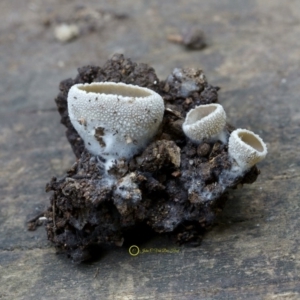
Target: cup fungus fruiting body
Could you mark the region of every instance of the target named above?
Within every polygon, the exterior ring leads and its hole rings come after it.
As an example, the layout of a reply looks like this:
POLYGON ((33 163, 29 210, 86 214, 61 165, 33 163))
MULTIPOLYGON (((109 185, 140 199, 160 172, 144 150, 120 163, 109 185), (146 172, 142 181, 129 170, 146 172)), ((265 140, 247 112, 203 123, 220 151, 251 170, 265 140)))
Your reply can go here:
POLYGON ((267 148, 265 144, 261 138, 257 135, 249 130, 243 129, 235 129, 231 134, 229 139, 228 150, 229 156, 234 159, 241 169, 244 171, 249 169, 257 163, 265 158, 267 153, 267 148))
POLYGON ((149 89, 124 83, 104 82, 96 82, 89 84, 77 84, 72 86, 68 94, 68 111, 71 122, 78 133, 84 141, 86 149, 93 155, 100 155, 108 161, 113 161, 119 158, 129 158, 147 145, 155 135, 161 123, 164 112, 164 102, 160 95, 149 89))
POLYGON ((222 106, 219 104, 212 103, 214 104, 201 105, 194 108, 190 110, 186 116, 185 121, 182 127, 185 135, 193 141, 197 143, 201 142, 205 138, 214 139, 218 139, 225 143, 226 141, 226 135, 224 132, 224 127, 226 123, 226 114, 222 106))

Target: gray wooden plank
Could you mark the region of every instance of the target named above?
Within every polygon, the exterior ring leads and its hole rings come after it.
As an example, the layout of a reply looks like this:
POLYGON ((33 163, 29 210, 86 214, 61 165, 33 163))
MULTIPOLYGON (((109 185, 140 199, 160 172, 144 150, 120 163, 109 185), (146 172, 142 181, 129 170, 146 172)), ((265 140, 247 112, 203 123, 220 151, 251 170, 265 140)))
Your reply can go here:
MULTIPOLYGON (((86 33, 69 44, 61 44, 53 38, 53 24, 43 25, 48 18, 68 18, 78 2, 49 0, 23 1, 12 0, 0 2, 1 25, 0 46, 0 99, 1 103, 0 116, 0 182, 1 196, 0 219, 0 299, 65 299, 292 299, 299 299, 299 239, 300 115, 299 38, 300 31, 299 20, 300 14, 299 3, 292 1, 240 1, 236 0, 212 1, 164 1, 137 2, 133 0, 119 1, 86 1, 88 6, 126 13, 129 18, 108 20, 99 32, 86 33), (76 75, 76 68, 89 63, 102 64, 117 50, 140 62, 150 63, 157 71, 160 78, 165 78, 176 66, 195 66, 203 68, 210 83, 221 86, 220 101, 225 107, 229 119, 236 127, 245 127, 259 133, 270 147, 267 159, 259 164, 262 172, 255 184, 233 192, 225 210, 213 230, 207 234, 201 246, 197 248, 181 247, 179 253, 167 254, 147 254, 131 257, 126 248, 106 250, 99 261, 79 266, 56 254, 42 227, 33 232, 26 231, 26 220, 47 206, 49 197, 44 192, 44 184, 54 175, 60 175, 72 164, 74 157, 64 135, 64 129, 55 110, 54 98, 58 90, 58 81, 76 75), (200 24, 208 38, 208 47, 201 51, 187 51, 179 45, 168 43, 166 36, 190 24, 200 24)), ((158 237, 148 242, 145 247, 174 247, 170 241, 158 237)))

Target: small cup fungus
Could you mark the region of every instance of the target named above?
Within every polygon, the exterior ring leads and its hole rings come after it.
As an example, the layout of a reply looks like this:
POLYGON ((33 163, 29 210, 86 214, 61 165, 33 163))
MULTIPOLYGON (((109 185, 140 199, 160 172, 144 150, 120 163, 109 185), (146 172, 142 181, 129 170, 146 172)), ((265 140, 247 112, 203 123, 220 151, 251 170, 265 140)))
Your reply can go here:
POLYGON ((93 155, 99 155, 106 159, 107 163, 106 167, 109 168, 113 161, 121 157, 130 158, 147 145, 155 135, 161 123, 164 112, 164 103, 162 97, 150 89, 123 83, 105 82, 95 82, 90 84, 76 84, 72 86, 68 94, 68 111, 71 122, 78 133, 84 141, 86 149, 93 155))
POLYGON ((228 152, 230 157, 234 159, 239 166, 243 171, 250 169, 254 165, 265 158, 267 153, 267 148, 265 144, 261 138, 257 135, 249 130, 243 129, 235 129, 231 134, 229 139, 228 152))
POLYGON ((219 104, 211 103, 213 104, 201 105, 196 107, 190 110, 186 116, 185 121, 182 127, 185 134, 190 139, 195 142, 201 142, 205 138, 218 139, 225 143, 227 139, 223 130, 226 123, 226 114, 222 106, 219 104))

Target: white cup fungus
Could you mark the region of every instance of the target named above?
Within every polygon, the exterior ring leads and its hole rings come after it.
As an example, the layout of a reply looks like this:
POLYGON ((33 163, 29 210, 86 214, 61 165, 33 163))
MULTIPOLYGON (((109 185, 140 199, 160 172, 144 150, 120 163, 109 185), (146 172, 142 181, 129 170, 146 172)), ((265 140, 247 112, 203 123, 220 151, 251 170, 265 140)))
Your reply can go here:
POLYGON ((155 135, 162 121, 164 110, 164 102, 161 96, 150 89, 128 84, 109 82, 95 82, 90 84, 76 84, 71 87, 68 94, 68 112, 72 124, 84 142, 86 148, 91 154, 102 156, 107 162, 107 169, 117 158, 130 158, 147 145, 155 135))
POLYGON ((222 106, 219 104, 210 104, 197 106, 189 111, 186 117, 182 127, 184 132, 186 136, 196 143, 200 143, 204 138, 214 139, 218 139, 222 141, 222 142, 226 142, 226 136, 224 132, 224 127, 226 123, 226 114, 222 106))
POLYGON ((244 129, 235 129, 231 134, 229 139, 228 150, 229 156, 234 159, 239 166, 243 170, 248 170, 257 163, 265 158, 267 154, 267 148, 265 144, 261 138, 256 134, 251 131, 244 129))

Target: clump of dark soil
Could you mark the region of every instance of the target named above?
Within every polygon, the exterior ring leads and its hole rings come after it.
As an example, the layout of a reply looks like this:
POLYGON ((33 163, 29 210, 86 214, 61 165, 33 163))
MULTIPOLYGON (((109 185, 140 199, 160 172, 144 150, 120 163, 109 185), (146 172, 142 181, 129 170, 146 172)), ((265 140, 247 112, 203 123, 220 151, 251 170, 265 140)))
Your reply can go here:
MULTIPOLYGON (((147 227, 156 233, 171 233, 179 243, 187 243, 198 244, 203 234, 214 222, 218 213, 222 210, 226 202, 228 189, 234 188, 241 183, 251 183, 255 181, 259 173, 255 166, 245 174, 230 176, 231 164, 227 151, 227 145, 207 140, 196 146, 184 136, 182 126, 186 113, 192 108, 201 104, 214 103, 218 101, 218 88, 210 85, 201 70, 189 69, 175 69, 165 82, 158 79, 153 68, 145 64, 137 64, 121 55, 115 55, 103 67, 89 66, 79 68, 75 79, 68 79, 60 82, 60 92, 56 99, 58 110, 61 116, 61 121, 67 128, 66 134, 77 160, 67 173, 61 178, 53 177, 46 187, 46 192, 53 191, 46 215, 48 220, 46 226, 48 237, 57 247, 64 250, 76 261, 80 262, 90 257, 90 250, 96 244, 101 245, 114 244, 121 247, 125 238, 138 227, 147 227), (121 82, 146 87, 155 91, 163 97, 166 109, 161 128, 152 143, 141 153, 135 156, 130 161, 120 160, 109 172, 109 176, 105 173, 101 157, 92 156, 84 148, 84 144, 69 120, 67 108, 67 97, 70 87, 77 83, 89 83, 101 81, 121 82)), ((231 132, 233 128, 227 125, 227 131, 231 132)))

